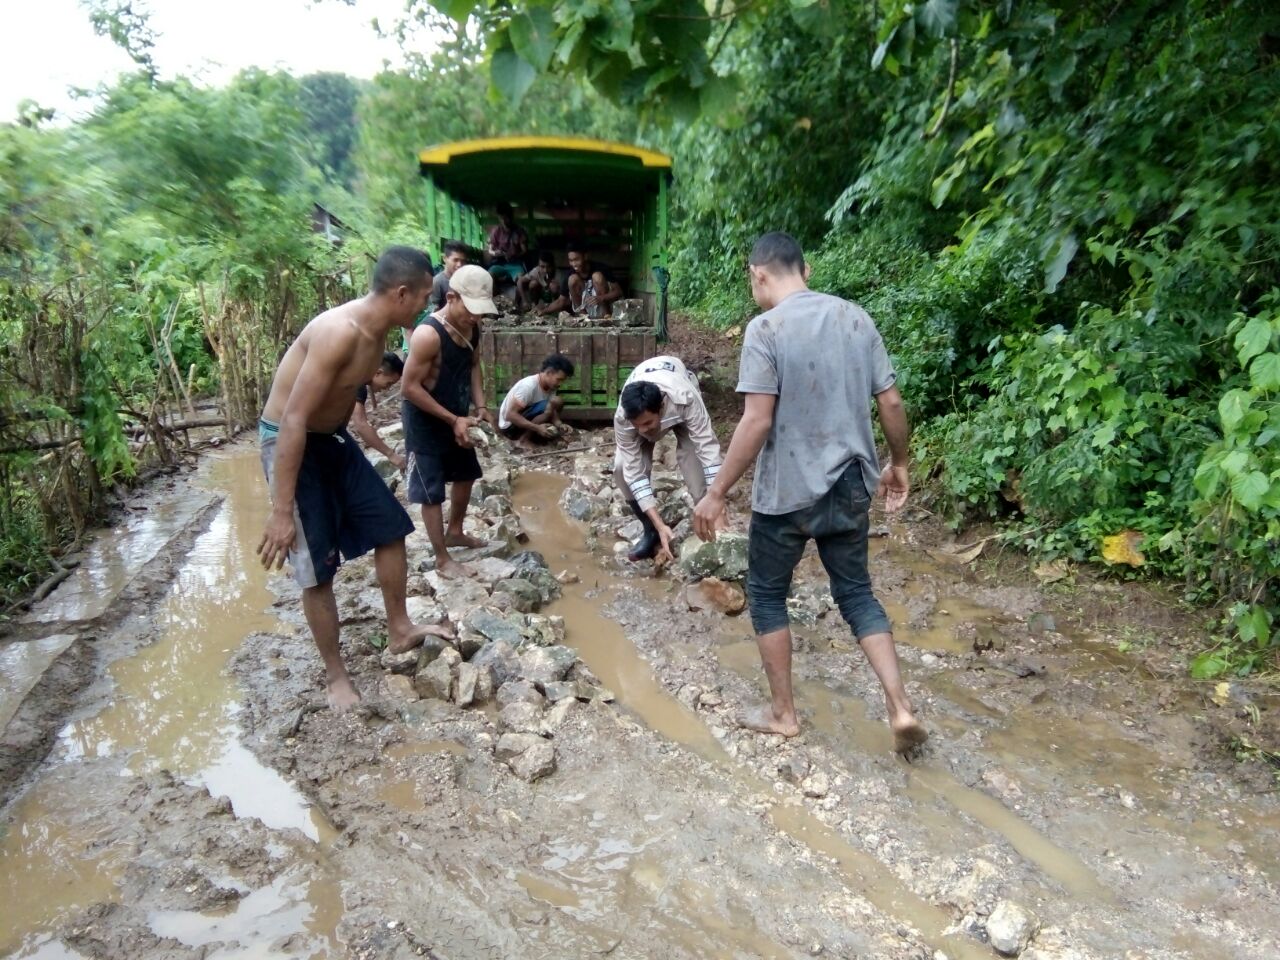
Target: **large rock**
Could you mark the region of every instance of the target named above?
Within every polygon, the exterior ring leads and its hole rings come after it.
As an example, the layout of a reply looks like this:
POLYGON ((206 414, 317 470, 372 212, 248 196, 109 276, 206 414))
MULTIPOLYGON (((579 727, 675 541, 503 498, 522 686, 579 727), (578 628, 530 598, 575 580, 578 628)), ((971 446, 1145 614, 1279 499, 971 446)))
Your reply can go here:
POLYGON ((542 734, 543 708, 527 701, 517 701, 507 705, 500 710, 498 718, 499 728, 503 730, 518 733, 542 734))
POLYGON ((986 921, 986 929, 989 941, 996 950, 1007 956, 1017 956, 1024 951, 1038 927, 1038 923, 1030 913, 1019 905, 1011 901, 1003 900, 998 903, 986 921))
POLYGON ((471 660, 474 665, 486 667, 490 669, 495 686, 500 687, 509 682, 520 678, 520 660, 515 648, 505 641, 497 640, 484 644, 471 660))
POLYGON ((544 738, 536 734, 507 732, 501 735, 495 747, 495 756, 500 760, 507 761, 513 759, 532 747, 544 742, 544 738))
POLYGON ((412 651, 416 656, 416 661, 413 673, 419 672, 440 656, 447 649, 451 649, 451 645, 444 638, 431 634, 424 636, 423 643, 412 651))
POLYGON ((447 615, 444 607, 429 596, 411 596, 406 599, 406 611, 409 618, 413 623, 423 626, 440 624, 445 620, 447 615))
POLYGON ((524 679, 543 685, 564 679, 576 659, 576 655, 572 649, 559 645, 529 648, 520 655, 519 664, 519 675, 524 679))
POLYGON ((512 599, 512 604, 515 609, 523 613, 533 612, 543 602, 542 595, 537 586, 525 579, 507 579, 499 582, 494 586, 494 593, 507 593, 512 599))
POLYGON ((727 615, 736 615, 746 607, 746 597, 744 591, 738 584, 722 580, 716 577, 709 577, 685 587, 685 597, 688 608, 695 611, 712 610, 727 615))
POLYGON ((492 670, 486 665, 477 666, 473 664, 477 672, 477 676, 474 693, 473 703, 478 705, 488 703, 494 698, 495 688, 492 670))
POLYGON ((412 677, 417 671, 420 653, 418 647, 399 654, 393 653, 388 649, 384 649, 379 657, 382 668, 390 673, 412 677))
POLYGON ((464 662, 459 664, 458 672, 453 691, 453 700, 458 706, 463 707, 471 705, 475 700, 481 669, 470 663, 464 662))
POLYGON ((511 562, 495 557, 487 557, 469 564, 476 579, 490 590, 499 582, 516 576, 518 570, 511 562))
POLYGON ((560 505, 565 514, 574 519, 586 522, 590 522, 605 515, 608 509, 606 502, 574 486, 566 487, 559 501, 560 505))
POLYGON ((515 775, 528 782, 533 782, 554 773, 557 768, 555 745, 544 739, 541 743, 535 744, 508 762, 509 767, 515 775))
POLYGON ((453 670, 448 659, 441 657, 432 661, 422 670, 417 673, 412 684, 420 697, 448 700, 452 691, 453 679, 453 670))
POLYGON ((503 641, 517 648, 524 642, 525 636, 518 619, 511 619, 501 616, 486 608, 479 608, 468 613, 461 623, 464 627, 478 634, 489 641, 503 641))
POLYGON ((649 323, 643 299, 635 298, 621 298, 612 303, 611 314, 617 326, 622 327, 634 327, 647 326, 649 323))
POLYGON ((681 547, 678 568, 683 575, 691 579, 703 579, 714 576, 724 580, 742 580, 747 570, 747 537, 738 533, 727 532, 719 534, 714 542, 705 542, 694 536, 689 537, 681 547))
POLYGON ((549 741, 531 734, 506 733, 499 739, 495 753, 497 757, 507 763, 512 772, 522 779, 532 782, 553 773, 556 768, 555 748, 549 741))
POLYGON ((496 695, 496 702, 500 709, 512 703, 525 702, 541 707, 546 699, 532 682, 521 680, 504 682, 499 688, 496 695))
POLYGON ((395 702, 410 702, 421 699, 410 677, 398 674, 391 674, 383 678, 382 687, 384 695, 389 699, 395 702))
POLYGON ((549 566, 541 552, 534 550, 523 550, 510 557, 509 561, 514 568, 513 576, 521 577, 539 571, 549 571, 549 566))
POLYGON ((545 616, 537 614, 531 614, 526 617, 526 625, 523 631, 524 640, 528 644, 539 646, 547 646, 563 644, 566 636, 564 619, 560 616, 545 616))
POLYGON ((470 578, 462 578, 451 580, 442 578, 433 570, 425 576, 435 591, 437 599, 446 611, 449 620, 456 624, 462 622, 470 611, 485 604, 490 594, 483 585, 470 578))

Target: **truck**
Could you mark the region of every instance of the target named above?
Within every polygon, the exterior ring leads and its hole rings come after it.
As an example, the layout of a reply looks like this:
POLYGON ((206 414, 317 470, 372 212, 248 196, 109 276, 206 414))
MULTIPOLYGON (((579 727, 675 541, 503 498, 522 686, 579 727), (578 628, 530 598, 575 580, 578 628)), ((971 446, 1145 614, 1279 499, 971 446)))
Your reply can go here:
POLYGON ((575 373, 560 389, 566 419, 587 421, 611 419, 624 381, 635 366, 657 353, 667 334, 667 288, 668 201, 672 172, 669 156, 629 144, 575 137, 511 136, 446 143, 421 150, 418 160, 425 187, 425 212, 428 234, 438 245, 433 254, 449 239, 483 249, 496 206, 509 203, 517 221, 529 234, 529 250, 553 253, 558 267, 566 267, 568 247, 582 248, 593 263, 607 266, 631 301, 624 327, 610 318, 539 321, 510 314, 484 324, 479 344, 489 406, 496 409, 515 380, 537 371, 542 360, 551 353, 562 353, 574 361, 575 373))

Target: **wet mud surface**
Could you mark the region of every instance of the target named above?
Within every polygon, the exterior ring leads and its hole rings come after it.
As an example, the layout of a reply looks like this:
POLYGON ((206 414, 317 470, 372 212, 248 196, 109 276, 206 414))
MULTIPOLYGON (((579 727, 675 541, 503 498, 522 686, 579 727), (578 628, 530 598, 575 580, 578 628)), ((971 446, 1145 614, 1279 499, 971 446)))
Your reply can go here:
MULTIPOLYGON (((323 710, 322 671, 288 578, 261 572, 252 553, 268 509, 255 450, 241 446, 206 462, 199 477, 164 494, 182 519, 138 569, 101 586, 100 613, 80 609, 23 625, 11 644, 68 633, 76 637, 24 696, 5 731, 6 769, 0 867, 0 954, 17 957, 232 958, 709 957, 990 958, 997 914, 1014 902, 1033 919, 1027 958, 1272 958, 1280 954, 1280 805, 1264 771, 1229 757, 1203 689, 1163 676, 1083 624, 1068 597, 945 560, 926 526, 894 523, 873 545, 873 576, 893 618, 909 691, 934 737, 910 762, 892 755, 879 686, 826 596, 816 557, 802 562, 794 665, 804 733, 790 742, 741 730, 734 716, 761 696, 763 681, 747 617, 689 610, 683 582, 617 561, 605 536, 560 511, 564 477, 527 470, 492 502, 476 497, 477 532, 489 532, 508 495, 525 540, 503 553, 537 550, 563 586, 537 613, 563 619, 564 644, 580 658, 570 673, 614 695, 560 700, 539 714, 539 734, 554 746, 554 771, 526 781, 498 747, 512 723, 496 702, 466 706, 411 691, 380 650, 385 631, 371 562, 346 564, 337 580, 345 654, 365 703, 342 717, 323 710)), ((462 604, 432 577, 421 531, 410 538, 411 591, 424 609, 462 604)), ((502 605, 484 588, 473 603, 502 605)))

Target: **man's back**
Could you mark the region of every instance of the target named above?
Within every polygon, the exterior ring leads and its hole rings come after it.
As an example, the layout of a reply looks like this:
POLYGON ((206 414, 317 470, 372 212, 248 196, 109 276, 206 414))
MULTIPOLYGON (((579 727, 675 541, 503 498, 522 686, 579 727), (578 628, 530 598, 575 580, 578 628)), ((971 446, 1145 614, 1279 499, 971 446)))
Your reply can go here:
POLYGON ((778 397, 773 426, 757 461, 753 490, 753 509, 766 514, 784 514, 811 505, 825 494, 853 459, 860 459, 867 492, 873 495, 879 482, 879 469, 870 416, 870 398, 894 385, 894 373, 876 326, 860 307, 836 297, 807 290, 792 294, 750 322, 744 342, 738 392, 773 394, 778 397))

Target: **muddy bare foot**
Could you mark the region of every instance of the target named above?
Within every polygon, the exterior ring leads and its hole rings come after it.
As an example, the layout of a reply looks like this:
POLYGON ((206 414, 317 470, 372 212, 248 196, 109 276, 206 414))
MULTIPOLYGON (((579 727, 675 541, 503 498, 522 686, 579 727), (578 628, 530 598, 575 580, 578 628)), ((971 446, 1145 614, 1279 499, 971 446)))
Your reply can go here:
POLYGON ((405 653, 421 644, 425 636, 434 632, 433 627, 423 627, 410 624, 407 628, 400 630, 389 628, 388 633, 388 649, 390 653, 395 654, 405 653))
POLYGON ((436 565, 436 571, 442 578, 450 580, 467 578, 473 576, 473 571, 463 563, 449 559, 438 559, 436 565))
POLYGON ((739 724, 744 728, 763 733, 780 735, 788 738, 797 736, 800 731, 798 720, 793 717, 787 721, 777 719, 770 704, 765 704, 745 709, 738 717, 739 724))
POLYGON ((926 742, 929 736, 928 732, 914 717, 900 724, 891 723, 894 740, 894 752, 901 754, 905 754, 926 742))
POLYGON ((329 681, 327 688, 327 700, 330 709, 337 713, 344 713, 359 705, 361 698, 348 677, 344 677, 329 681))
POLYGON ((478 548, 487 546, 489 542, 463 533, 446 533, 445 543, 448 547, 471 548, 478 548))

